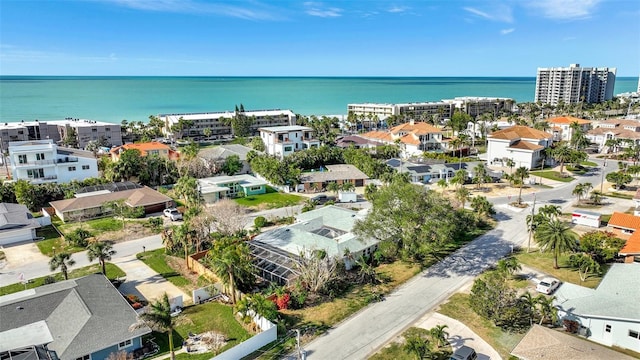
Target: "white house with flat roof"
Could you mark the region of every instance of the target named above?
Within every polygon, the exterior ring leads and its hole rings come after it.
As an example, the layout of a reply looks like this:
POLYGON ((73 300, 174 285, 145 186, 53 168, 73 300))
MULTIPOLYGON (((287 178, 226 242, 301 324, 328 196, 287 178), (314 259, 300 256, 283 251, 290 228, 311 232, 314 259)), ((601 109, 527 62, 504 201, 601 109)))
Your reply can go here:
POLYGON ((590 340, 608 346, 614 346, 635 351, 640 353, 640 300, 640 263, 614 263, 596 289, 589 288, 569 283, 562 284, 556 291, 554 304, 559 310, 558 314, 560 319, 577 321, 581 327, 579 331, 590 340))
POLYGON ((198 179, 198 187, 201 195, 207 204, 212 204, 223 198, 235 198, 243 194, 246 196, 257 195, 266 193, 267 182, 250 175, 242 174, 243 175, 225 176, 220 176, 198 179))
POLYGON ((75 180, 82 180, 98 176, 97 160, 91 152, 70 148, 59 147, 51 139, 45 140, 9 142, 9 159, 12 171, 12 179, 16 180, 23 179, 35 183, 45 183, 50 182, 65 183, 75 180))
POLYGON ((259 129, 260 136, 265 145, 265 152, 270 155, 273 155, 281 159, 297 151, 320 146, 320 141, 314 137, 314 133, 312 128, 303 126, 294 125, 290 126, 263 127, 259 129))

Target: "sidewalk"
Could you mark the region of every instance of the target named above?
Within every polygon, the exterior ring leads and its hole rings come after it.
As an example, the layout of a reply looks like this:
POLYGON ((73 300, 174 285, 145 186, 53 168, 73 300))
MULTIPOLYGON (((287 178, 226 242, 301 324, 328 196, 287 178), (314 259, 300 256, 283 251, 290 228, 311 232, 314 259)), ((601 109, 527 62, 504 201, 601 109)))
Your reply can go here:
POLYGON ((118 266, 126 273, 126 281, 117 289, 124 294, 133 294, 139 297, 152 301, 161 297, 166 292, 170 299, 181 295, 183 298, 183 302, 191 301, 191 297, 176 286, 168 281, 140 260, 137 259, 134 254, 126 257, 118 258, 111 262, 118 266))
POLYGON ((429 329, 439 325, 448 325, 446 330, 449 334, 448 341, 451 345, 454 351, 464 345, 471 347, 476 351, 478 360, 502 359, 496 350, 493 349, 490 345, 461 322, 436 312, 428 313, 415 323, 414 326, 425 329, 429 329))

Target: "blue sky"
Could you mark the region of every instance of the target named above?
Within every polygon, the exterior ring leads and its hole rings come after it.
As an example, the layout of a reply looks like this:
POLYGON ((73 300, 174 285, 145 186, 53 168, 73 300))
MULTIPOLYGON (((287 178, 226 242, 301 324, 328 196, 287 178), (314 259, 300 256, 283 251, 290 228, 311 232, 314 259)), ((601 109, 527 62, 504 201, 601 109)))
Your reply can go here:
POLYGON ((568 66, 571 62, 586 66, 617 67, 619 76, 639 76, 640 66, 640 0, 609 0, 461 1, 451 0, 429 1, 275 1, 135 0, 1 0, 0 5, 0 75, 159 75, 286 76, 535 76, 537 67, 568 66))

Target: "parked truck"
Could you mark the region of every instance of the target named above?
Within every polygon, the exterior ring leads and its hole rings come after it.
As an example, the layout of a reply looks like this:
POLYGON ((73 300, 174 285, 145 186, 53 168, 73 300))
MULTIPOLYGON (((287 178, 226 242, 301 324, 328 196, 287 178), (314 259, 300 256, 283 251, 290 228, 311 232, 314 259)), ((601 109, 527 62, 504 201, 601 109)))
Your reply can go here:
POLYGON ((352 203, 357 202, 357 195, 355 192, 345 191, 342 191, 338 192, 338 201, 341 202, 348 202, 352 203))

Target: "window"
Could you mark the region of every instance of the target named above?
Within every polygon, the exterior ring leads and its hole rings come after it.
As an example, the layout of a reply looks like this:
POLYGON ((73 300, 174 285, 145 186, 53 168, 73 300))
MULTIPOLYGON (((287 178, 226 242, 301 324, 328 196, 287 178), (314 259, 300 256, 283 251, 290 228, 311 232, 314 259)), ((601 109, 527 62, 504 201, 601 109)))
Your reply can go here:
POLYGON ((607 325, 609 324, 605 325, 605 332, 610 333, 611 331, 611 325, 607 325))
POLYGON ((89 170, 90 168, 90 166, 88 165, 82 165, 82 170, 89 170))
POLYGON ((44 178, 44 170, 42 169, 30 169, 26 171, 29 178, 44 178))
POLYGON ((251 192, 252 191, 256 191, 261 189, 263 187, 259 186, 254 186, 250 187, 251 192))
POLYGON ((45 154, 43 153, 37 153, 36 155, 36 159, 39 160, 45 160, 45 154))
POLYGON ((629 337, 631 337, 636 339, 640 339, 640 333, 637 331, 631 330, 630 329, 628 333, 629 337))
POLYGON ((68 171, 76 171, 76 167, 74 166, 70 166, 69 168, 68 166, 68 171))
POLYGON ((129 347, 132 345, 132 340, 130 339, 128 340, 127 340, 118 344, 118 348, 119 350, 124 348, 129 347))
POLYGON ((91 355, 86 355, 82 357, 80 357, 74 360, 91 360, 91 355))
POLYGON ((107 127, 106 126, 105 131, 109 132, 110 130, 111 129, 107 127))
POLYGON ((27 163, 27 155, 25 154, 23 155, 18 155, 18 161, 20 164, 24 164, 27 163))

